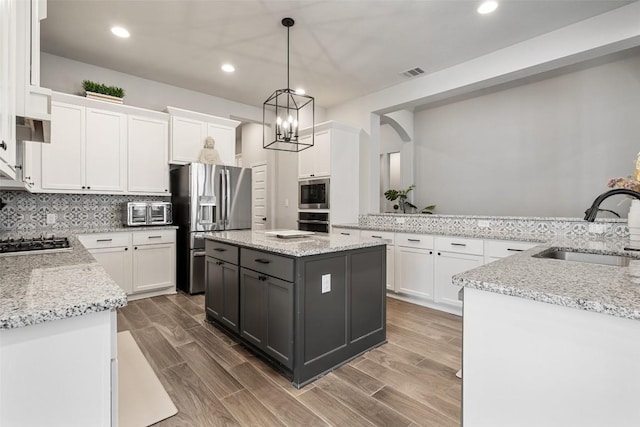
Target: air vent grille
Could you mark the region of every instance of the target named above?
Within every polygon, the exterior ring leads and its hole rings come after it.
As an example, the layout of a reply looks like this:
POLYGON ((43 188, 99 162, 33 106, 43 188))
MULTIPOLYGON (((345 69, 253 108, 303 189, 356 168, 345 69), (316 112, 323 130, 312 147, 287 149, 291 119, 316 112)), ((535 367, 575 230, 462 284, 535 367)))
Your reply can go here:
POLYGON ((416 68, 409 69, 404 71, 400 73, 406 77, 411 78, 419 75, 424 74, 424 70, 419 67, 414 67, 416 68))

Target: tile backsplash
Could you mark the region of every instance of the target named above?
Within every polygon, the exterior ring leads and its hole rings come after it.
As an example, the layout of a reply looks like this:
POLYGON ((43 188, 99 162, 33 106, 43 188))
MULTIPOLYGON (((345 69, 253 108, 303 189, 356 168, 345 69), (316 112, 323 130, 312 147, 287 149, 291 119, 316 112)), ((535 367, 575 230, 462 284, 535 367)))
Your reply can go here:
POLYGON ((0 211, 0 232, 15 232, 27 234, 35 233, 52 234, 80 229, 107 229, 121 226, 121 204, 130 201, 170 201, 170 197, 154 196, 113 195, 61 194, 42 193, 36 194, 20 191, 0 191, 0 200, 7 205, 0 211), (56 224, 46 224, 47 214, 56 214, 56 224))

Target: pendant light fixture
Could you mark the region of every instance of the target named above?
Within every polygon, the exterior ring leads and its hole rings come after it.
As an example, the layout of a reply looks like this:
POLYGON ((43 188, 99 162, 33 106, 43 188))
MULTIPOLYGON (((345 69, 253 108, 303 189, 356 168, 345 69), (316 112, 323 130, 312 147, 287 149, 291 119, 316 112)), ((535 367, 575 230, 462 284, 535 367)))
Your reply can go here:
POLYGON ((289 32, 294 23, 292 18, 282 18, 282 25, 287 28, 287 88, 277 90, 263 103, 263 148, 284 151, 299 152, 314 145, 314 98, 302 92, 290 89, 290 73, 289 56, 290 45, 289 32), (302 116, 311 119, 310 134, 305 129, 305 136, 300 139, 299 130, 300 121, 302 116))

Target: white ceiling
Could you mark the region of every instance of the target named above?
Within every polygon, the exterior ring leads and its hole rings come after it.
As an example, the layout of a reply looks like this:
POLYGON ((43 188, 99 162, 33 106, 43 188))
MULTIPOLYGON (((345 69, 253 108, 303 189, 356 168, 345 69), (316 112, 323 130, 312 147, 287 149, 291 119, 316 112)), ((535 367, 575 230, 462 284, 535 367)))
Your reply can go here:
POLYGON ((316 98, 316 106, 327 107, 406 81, 400 72, 413 67, 421 67, 427 73, 441 70, 493 51, 628 4, 633 1, 605 0, 502 0, 496 13, 482 16, 475 12, 479 1, 456 0, 339 0, 328 1, 242 0, 48 0, 48 18, 42 22, 42 50, 48 53, 241 102, 258 106, 276 89, 286 88, 286 30, 279 21, 288 15, 297 21, 291 32, 291 88, 301 86, 316 98), (118 39, 109 32, 112 25, 124 25, 131 33, 130 39, 118 39), (237 72, 230 75, 220 71, 220 65, 226 62, 234 64, 237 72))

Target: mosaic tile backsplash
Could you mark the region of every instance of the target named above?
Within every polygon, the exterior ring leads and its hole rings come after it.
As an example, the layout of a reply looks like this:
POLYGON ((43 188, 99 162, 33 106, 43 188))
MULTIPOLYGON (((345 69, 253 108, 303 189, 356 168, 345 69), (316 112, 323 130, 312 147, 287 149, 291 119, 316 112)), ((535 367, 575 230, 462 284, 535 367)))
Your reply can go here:
POLYGON ((415 232, 428 234, 461 235, 481 238, 502 237, 515 240, 519 239, 537 241, 546 241, 559 238, 586 238, 590 239, 611 238, 623 238, 628 237, 629 233, 626 219, 614 219, 598 220, 593 224, 601 229, 596 232, 592 225, 591 230, 588 222, 578 218, 524 217, 497 217, 485 216, 398 214, 370 214, 359 216, 359 226, 364 228, 381 230, 415 232))
POLYGON ((118 227, 122 226, 121 217, 121 204, 130 201, 170 201, 170 197, 154 196, 115 195, 57 194, 35 194, 19 191, 0 191, 0 200, 7 205, 0 211, 0 232, 16 232, 26 234, 38 233, 47 234, 58 234, 62 232, 78 230, 98 230, 118 227), (56 214, 56 223, 51 225, 46 224, 46 216, 51 213, 56 214))

